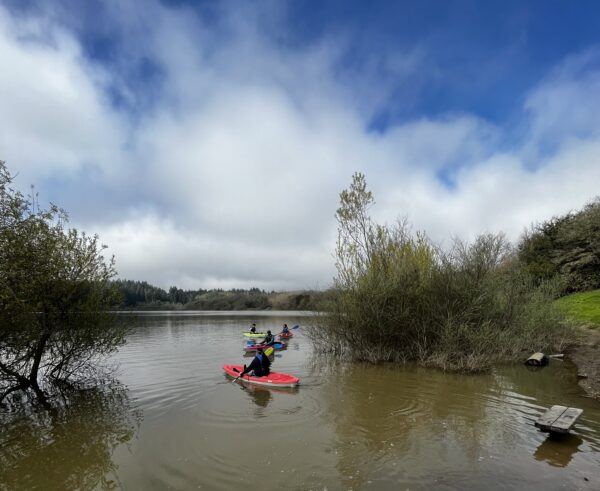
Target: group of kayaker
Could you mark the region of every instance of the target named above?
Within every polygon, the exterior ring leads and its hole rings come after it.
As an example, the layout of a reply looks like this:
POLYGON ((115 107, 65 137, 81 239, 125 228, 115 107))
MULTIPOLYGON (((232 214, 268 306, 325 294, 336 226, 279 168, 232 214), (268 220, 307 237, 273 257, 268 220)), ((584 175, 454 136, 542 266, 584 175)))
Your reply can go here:
MULTIPOLYGON (((272 345, 276 342, 275 337, 271 332, 272 331, 268 330, 266 335, 262 342, 258 344, 267 345, 272 345)), ((288 335, 290 331, 287 325, 288 324, 284 324, 282 328, 281 334, 288 335)), ((250 329, 250 333, 255 334, 256 332, 256 325, 257 324, 253 323, 250 329)))
MULTIPOLYGON (((240 376, 241 377, 247 373, 253 372, 253 376, 260 377, 269 375, 271 362, 268 357, 264 353, 263 348, 257 348, 256 356, 248 366, 244 365, 244 369, 240 376)), ((260 344, 271 346, 275 343, 275 336, 268 329, 266 336, 260 344)), ((256 333, 256 325, 254 322, 249 331, 254 334, 256 333)), ((289 333, 289 329, 286 323, 282 329, 282 333, 289 333)))

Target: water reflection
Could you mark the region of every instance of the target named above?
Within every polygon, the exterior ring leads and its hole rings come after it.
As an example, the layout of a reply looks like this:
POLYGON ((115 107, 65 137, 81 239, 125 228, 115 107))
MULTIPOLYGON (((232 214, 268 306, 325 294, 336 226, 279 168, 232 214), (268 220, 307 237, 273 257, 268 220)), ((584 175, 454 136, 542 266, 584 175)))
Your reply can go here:
POLYGON ((59 407, 47 411, 38 410, 27 413, 0 413, 0 423, 2 430, 0 437, 0 467, 1 471, 0 489, 60 489, 69 490, 90 489, 97 487, 108 489, 118 486, 117 467, 111 459, 114 449, 119 445, 129 442, 136 433, 142 418, 141 411, 132 407, 125 387, 113 381, 96 388, 84 390, 67 389, 63 391, 59 407))
MULTIPOLYGON (((136 433, 137 423, 127 400, 92 394, 89 404, 83 400, 67 415, 52 421, 13 418, 8 426, 0 413, 0 489, 62 489, 114 487, 137 490, 190 489, 232 490, 277 489, 366 489, 372 491, 395 489, 600 489, 600 407, 596 401, 581 398, 574 371, 565 363, 553 363, 534 373, 522 365, 499 367, 485 375, 467 376, 411 367, 331 364, 310 357, 311 349, 307 339, 299 333, 277 357, 272 369, 300 376, 302 385, 296 390, 236 384, 222 370, 223 363, 249 363, 242 355, 242 333, 257 315, 182 315, 145 316, 114 359, 123 367, 119 375, 130 389, 130 397, 145 410, 142 430, 136 433), (535 419, 554 403, 585 409, 573 430, 576 438, 555 444, 534 426, 535 419)), ((263 313, 258 327, 271 328, 291 320, 263 313)))
POLYGON ((239 384, 242 390, 246 392, 250 397, 253 403, 260 408, 266 408, 274 398, 273 394, 284 394, 289 395, 298 394, 299 391, 299 387, 270 387, 257 385, 243 381, 240 378, 239 384))
MULTIPOLYGON (((588 468, 590 452, 595 446, 595 432, 582 421, 575 435, 544 439, 532 422, 544 411, 548 399, 565 401, 568 373, 545 371, 543 379, 521 367, 508 367, 483 375, 466 376, 410 367, 394 367, 363 365, 342 365, 331 371, 338 374, 322 391, 327 405, 327 422, 333 426, 336 438, 333 450, 337 458, 337 470, 344 489, 361 489, 369 485, 372 489, 393 484, 403 488, 449 485, 469 488, 476 481, 477 487, 493 486, 499 478, 508 487, 520 485, 515 475, 527 476, 532 467, 531 461, 545 462, 554 467, 566 467, 577 456, 579 469, 588 468), (507 473, 502 463, 510 461, 513 474, 507 473)), ((592 419, 597 409, 585 407, 592 419)))
POLYGON ((340 368, 342 373, 335 384, 325 390, 331 414, 336 416, 334 422, 337 438, 338 471, 346 489, 359 489, 366 485, 370 474, 377 474, 377 469, 388 468, 388 477, 410 486, 416 481, 422 483, 431 476, 419 475, 426 462, 440 462, 440 467, 448 466, 447 471, 452 472, 455 464, 466 462, 477 462, 480 455, 480 442, 497 437, 498 433, 489 424, 485 424, 487 405, 481 390, 493 390, 495 381, 491 375, 467 377, 413 368, 400 369, 362 365, 348 365, 340 368))
POLYGON ((251 397, 252 401, 260 408, 266 408, 271 400, 272 400, 272 396, 269 388, 262 387, 243 382, 242 381, 242 385, 246 391, 251 397))
POLYGON ((582 437, 572 434, 568 434, 560 435, 550 434, 536 450, 534 455, 536 460, 546 462, 550 465, 556 467, 565 467, 570 463, 583 441, 582 437))

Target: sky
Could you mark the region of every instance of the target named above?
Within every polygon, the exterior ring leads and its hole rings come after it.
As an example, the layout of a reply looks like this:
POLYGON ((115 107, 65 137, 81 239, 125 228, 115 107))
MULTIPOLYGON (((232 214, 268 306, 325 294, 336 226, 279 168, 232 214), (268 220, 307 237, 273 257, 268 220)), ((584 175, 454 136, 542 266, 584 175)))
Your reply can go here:
POLYGON ((24 192, 34 185, 42 203, 53 202, 69 211, 71 226, 99 236, 115 257, 118 276, 169 288, 258 288, 269 290, 328 288, 334 276, 335 213, 341 191, 349 186, 353 172, 363 172, 376 199, 371 214, 381 224, 405 218, 443 247, 457 237, 467 241, 484 232, 503 232, 515 242, 529 225, 580 208, 600 194, 600 2, 591 1, 372 1, 249 1, 119 0, 58 1, 0 0, 0 155, 24 192))

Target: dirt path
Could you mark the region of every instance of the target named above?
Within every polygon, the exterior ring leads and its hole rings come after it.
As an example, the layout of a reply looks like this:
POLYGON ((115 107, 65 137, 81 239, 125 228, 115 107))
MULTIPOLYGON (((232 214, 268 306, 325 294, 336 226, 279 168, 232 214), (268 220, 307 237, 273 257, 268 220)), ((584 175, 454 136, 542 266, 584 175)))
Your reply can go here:
POLYGON ((580 386, 585 390, 587 394, 595 398, 600 401, 600 329, 584 329, 581 343, 570 348, 566 353, 578 368, 578 374, 582 377, 579 381, 580 386))

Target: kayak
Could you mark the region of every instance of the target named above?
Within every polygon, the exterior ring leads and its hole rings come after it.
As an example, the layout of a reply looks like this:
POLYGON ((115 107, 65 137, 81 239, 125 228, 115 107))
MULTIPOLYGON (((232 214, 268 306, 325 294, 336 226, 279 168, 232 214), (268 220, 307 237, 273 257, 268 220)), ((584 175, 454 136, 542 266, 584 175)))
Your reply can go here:
POLYGON ((268 334, 260 332, 253 333, 249 331, 243 333, 244 337, 251 338, 263 338, 268 334))
POLYGON ((283 343, 275 343, 272 345, 267 345, 257 344, 246 346, 242 349, 247 352, 253 352, 260 348, 266 351, 270 346, 276 350, 283 350, 287 348, 287 346, 283 343))
POLYGON ((280 339, 288 339, 293 337, 293 333, 291 332, 287 332, 289 333, 280 333, 279 335, 280 339))
MULTIPOLYGON (((261 377, 257 377, 246 374, 241 380, 258 385, 278 387, 295 387, 299 385, 300 379, 291 375, 283 373, 271 372, 269 375, 261 377)), ((224 365, 223 368, 227 375, 236 378, 243 370, 243 365, 229 365, 224 365)))

